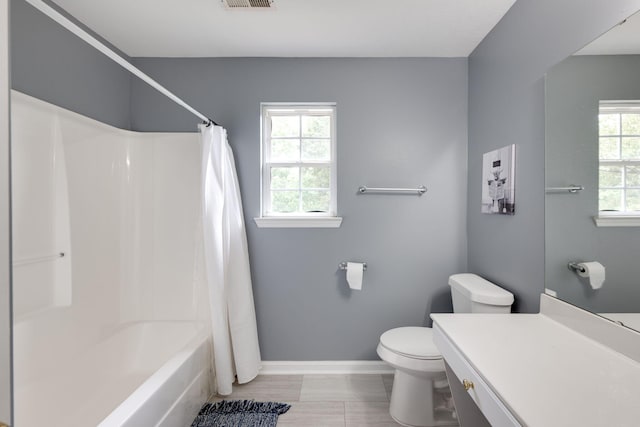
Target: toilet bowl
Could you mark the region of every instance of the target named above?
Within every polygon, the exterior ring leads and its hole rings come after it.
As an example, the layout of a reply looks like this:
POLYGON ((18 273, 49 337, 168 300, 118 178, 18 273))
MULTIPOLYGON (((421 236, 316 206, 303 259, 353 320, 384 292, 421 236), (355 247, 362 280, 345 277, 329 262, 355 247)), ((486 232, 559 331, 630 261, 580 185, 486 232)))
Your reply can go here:
MULTIPOLYGON (((390 405, 390 414, 400 425, 416 427, 458 426, 457 419, 445 371, 444 361, 433 341, 432 328, 409 326, 388 330, 381 335, 377 350, 379 357, 395 369, 393 386, 390 405)), ((454 312, 491 313, 509 313, 513 302, 513 294, 474 274, 456 274, 449 277, 451 289, 454 312)))
POLYGON ((431 328, 421 327, 402 327, 389 330, 382 334, 376 351, 381 358, 395 369, 393 386, 390 405, 390 414, 399 424, 407 426, 455 426, 457 423, 445 372, 444 360, 433 342, 431 328))

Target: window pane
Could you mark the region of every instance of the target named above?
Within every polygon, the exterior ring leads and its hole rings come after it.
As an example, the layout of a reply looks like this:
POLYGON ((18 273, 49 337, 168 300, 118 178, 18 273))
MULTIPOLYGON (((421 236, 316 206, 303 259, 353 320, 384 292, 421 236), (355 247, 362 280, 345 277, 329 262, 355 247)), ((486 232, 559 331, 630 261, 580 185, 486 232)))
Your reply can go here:
POLYGON ((621 187, 623 182, 622 179, 622 166, 599 166, 599 187, 621 187))
POLYGON ((299 149, 300 140, 296 139, 271 139, 271 154, 270 161, 275 162, 294 162, 299 161, 300 154, 299 149))
POLYGON ((296 137, 300 135, 300 129, 299 116, 271 116, 271 137, 296 137))
POLYGON ((626 137, 628 138, 622 138, 622 159, 628 160, 629 159, 640 159, 640 138, 626 137))
POLYGON ((330 116, 302 116, 302 137, 330 137, 330 116))
POLYGON ((324 167, 302 167, 302 188, 324 188, 328 189, 330 186, 330 168, 324 167))
POLYGON ((611 160, 620 158, 619 147, 619 137, 601 137, 599 140, 599 158, 603 160, 611 160))
POLYGON ((271 207, 273 212, 278 213, 293 213, 298 211, 299 201, 299 191, 273 191, 271 194, 271 207))
POLYGON ((331 148, 330 139, 325 140, 303 140, 302 145, 302 161, 331 161, 331 148))
POLYGON ((640 166, 628 166, 625 168, 626 172, 626 187, 640 187, 640 166))
POLYGON ((621 120, 622 122, 622 133, 626 135, 640 135, 640 114, 630 113, 622 114, 621 120))
POLYGON ((299 167, 273 167, 271 170, 271 189, 299 189, 299 167))
POLYGON ((636 189, 632 190, 627 190, 626 195, 626 211, 640 211, 640 189, 636 189))
POLYGON ((619 114, 599 114, 599 135, 620 135, 619 120, 619 114))
POLYGON ((321 212, 328 212, 330 203, 330 198, 329 191, 302 191, 302 199, 303 211, 308 212, 314 211, 321 212))
POLYGON ((622 211, 622 190, 608 190, 599 190, 599 211, 622 211))

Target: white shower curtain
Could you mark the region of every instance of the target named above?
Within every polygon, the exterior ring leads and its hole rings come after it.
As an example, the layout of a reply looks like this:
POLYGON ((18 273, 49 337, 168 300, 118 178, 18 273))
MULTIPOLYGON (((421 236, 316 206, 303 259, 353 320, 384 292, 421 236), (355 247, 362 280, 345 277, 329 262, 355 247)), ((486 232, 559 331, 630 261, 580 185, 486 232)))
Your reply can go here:
POLYGON ((241 199, 233 154, 227 140, 226 129, 213 125, 208 126, 200 125, 202 141, 202 166, 203 222, 205 266, 210 306, 213 343, 213 358, 218 392, 221 396, 231 394, 235 374, 239 383, 246 383, 257 376, 261 361, 258 341, 255 311, 250 273, 248 250, 241 199))

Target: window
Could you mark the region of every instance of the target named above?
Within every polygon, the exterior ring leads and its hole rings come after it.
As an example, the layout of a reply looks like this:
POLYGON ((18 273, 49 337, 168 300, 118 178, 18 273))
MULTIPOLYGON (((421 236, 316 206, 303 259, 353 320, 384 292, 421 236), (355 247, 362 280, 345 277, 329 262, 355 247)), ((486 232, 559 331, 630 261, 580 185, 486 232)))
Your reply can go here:
POLYGON ((336 109, 335 104, 262 104, 262 207, 261 218, 255 219, 259 227, 339 227, 341 220, 337 217, 336 194, 336 138, 335 121, 336 109))
MULTIPOLYGON (((640 101, 600 101, 599 110, 599 219, 605 218, 624 221, 632 217, 633 221, 624 225, 634 225, 640 217, 640 101)), ((607 224, 597 221, 598 225, 622 225, 622 223, 614 224, 607 224)))

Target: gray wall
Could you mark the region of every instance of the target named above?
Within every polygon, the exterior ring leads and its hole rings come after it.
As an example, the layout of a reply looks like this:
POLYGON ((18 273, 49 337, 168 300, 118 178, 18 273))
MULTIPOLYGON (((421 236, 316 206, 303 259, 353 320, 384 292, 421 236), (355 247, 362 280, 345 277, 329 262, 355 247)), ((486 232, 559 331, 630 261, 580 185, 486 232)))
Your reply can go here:
MULTIPOLYGON (((478 273, 516 293, 516 311, 537 312, 539 296, 544 287, 544 74, 549 68, 639 8, 640 0, 619 0, 614 4, 600 0, 519 0, 469 58, 468 99, 466 59, 245 59, 141 60, 137 62, 168 87, 228 128, 237 159, 244 198, 264 359, 372 359, 379 333, 393 326, 425 323, 429 312, 450 309, 446 279, 449 274, 466 270, 478 273), (346 220, 339 230, 257 230, 251 219, 259 211, 259 101, 337 101, 338 107, 339 210, 346 220), (514 142, 517 146, 517 214, 513 217, 480 214, 481 154, 514 142), (423 198, 355 195, 357 185, 414 185, 424 183, 430 190, 423 198), (343 273, 335 271, 338 261, 363 260, 370 264, 362 293, 347 292, 343 273), (465 169, 467 130, 467 98, 469 105, 468 179, 465 169)), ((12 67, 14 88, 117 126, 146 130, 169 131, 193 130, 196 120, 134 79, 131 90, 132 104, 129 112, 129 76, 20 0, 12 0, 12 67)))
MULTIPOLYGON (((263 360, 376 360, 375 348, 380 334, 391 327, 426 324, 430 312, 451 310, 447 276, 466 270, 466 237, 465 232, 467 117, 467 59, 136 59, 138 66, 227 128, 236 156, 248 234, 260 341, 263 360), (338 210, 344 221, 340 229, 257 229, 252 218, 259 216, 260 160, 260 105, 261 101, 337 101, 338 175, 338 210), (359 184, 374 186, 407 186, 426 185, 430 190, 423 196, 356 195, 359 184), (364 276, 363 291, 349 291, 343 271, 336 271, 339 261, 366 261, 369 267, 364 276)), ((135 130, 192 131, 198 120, 170 104, 141 83, 132 82, 132 125, 135 130)))
POLYGON ((549 187, 576 183, 585 185, 585 190, 575 195, 553 194, 546 195, 546 273, 547 287, 556 290, 560 298, 590 310, 601 312, 640 312, 640 289, 637 285, 640 272, 638 257, 640 250, 640 228, 597 228, 592 219, 598 212, 598 106, 600 100, 640 99, 640 55, 619 56, 572 56, 549 71, 546 81, 547 165, 546 176, 549 187), (597 260, 605 266, 607 278, 603 288, 594 292, 585 281, 567 269, 567 262, 597 260))
POLYGON ((35 97, 120 128, 128 129, 130 125, 130 74, 119 66, 23 0, 11 0, 11 68, 12 88, 35 97))
POLYGON ((516 299, 515 311, 537 312, 539 308, 539 296, 544 290, 544 143, 545 132, 544 111, 544 75, 548 69, 640 8, 640 0, 621 0, 614 3, 601 0, 518 0, 505 16, 469 57, 469 138, 467 231, 468 235, 468 269, 485 277, 514 292, 516 299), (516 179, 516 215, 512 217, 480 214, 482 154, 511 143, 517 144, 516 179))

